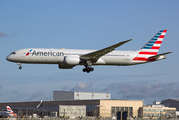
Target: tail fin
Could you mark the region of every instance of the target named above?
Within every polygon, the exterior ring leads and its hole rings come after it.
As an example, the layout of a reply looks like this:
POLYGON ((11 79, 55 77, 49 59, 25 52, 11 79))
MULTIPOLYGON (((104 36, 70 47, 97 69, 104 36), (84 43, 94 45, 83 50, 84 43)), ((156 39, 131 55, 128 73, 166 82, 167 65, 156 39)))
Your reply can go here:
POLYGON ((138 54, 133 60, 138 61, 155 61, 156 58, 149 58, 152 56, 156 56, 158 53, 160 47, 162 43, 164 37, 167 31, 168 30, 160 30, 157 34, 144 45, 141 49, 138 54))
POLYGON ((143 46, 145 47, 142 47, 139 53, 140 55, 144 55, 148 56, 149 54, 149 56, 153 55, 157 55, 157 54, 162 43, 164 37, 167 31, 168 30, 161 30, 151 39, 150 39, 148 43, 143 46))
POLYGON ((7 110, 8 117, 9 116, 13 116, 13 112, 11 108, 8 106, 6 106, 7 110))

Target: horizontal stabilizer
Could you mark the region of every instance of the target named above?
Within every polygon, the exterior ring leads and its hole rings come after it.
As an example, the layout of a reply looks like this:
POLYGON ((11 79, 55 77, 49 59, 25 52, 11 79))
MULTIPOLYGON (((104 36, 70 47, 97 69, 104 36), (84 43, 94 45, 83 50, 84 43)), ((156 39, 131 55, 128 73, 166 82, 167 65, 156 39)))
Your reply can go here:
POLYGON ((174 52, 166 52, 168 53, 164 53, 153 56, 149 57, 150 58, 159 58, 161 56, 166 55, 174 52))

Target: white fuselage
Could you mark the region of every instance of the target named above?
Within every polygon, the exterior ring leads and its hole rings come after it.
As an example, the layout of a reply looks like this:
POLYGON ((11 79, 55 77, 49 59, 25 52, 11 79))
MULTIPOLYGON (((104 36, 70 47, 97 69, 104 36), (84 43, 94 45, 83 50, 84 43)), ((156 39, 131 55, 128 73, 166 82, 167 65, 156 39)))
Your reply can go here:
MULTIPOLYGON (((19 63, 25 63, 44 64, 64 64, 64 60, 65 56, 78 57, 79 57, 82 55, 96 51, 94 50, 85 50, 67 49, 48 49, 32 48, 32 50, 28 55, 28 52, 30 49, 23 49, 15 51, 14 50, 15 54, 10 54, 6 59, 9 61, 19 63)), ((137 56, 139 51, 113 51, 105 55, 98 59, 98 61, 92 65, 115 65, 122 66, 138 64, 142 63, 146 63, 146 61, 134 61, 133 59, 137 56)), ((81 62, 77 65, 85 65, 85 63, 81 62)))

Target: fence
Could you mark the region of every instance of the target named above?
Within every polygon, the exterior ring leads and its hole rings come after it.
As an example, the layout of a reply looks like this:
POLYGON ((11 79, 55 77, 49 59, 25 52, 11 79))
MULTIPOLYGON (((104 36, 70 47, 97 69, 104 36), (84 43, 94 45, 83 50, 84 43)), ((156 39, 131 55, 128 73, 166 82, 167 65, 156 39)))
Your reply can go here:
MULTIPOLYGON (((116 120, 118 119, 108 118, 87 118, 89 117, 83 118, 62 118, 58 117, 54 118, 51 117, 47 118, 0 118, 0 120, 116 120)), ((152 120, 148 118, 149 119, 145 118, 138 118, 132 119, 134 118, 129 118, 126 120, 152 120)), ((173 119, 168 119, 171 120, 179 120, 179 118, 171 118, 173 119)), ((161 120, 159 119, 151 119, 154 120, 161 120)), ((161 119, 164 120, 169 120, 165 118, 166 119, 161 119)), ((119 118, 118 120, 120 120, 119 118)))
POLYGON ((124 120, 170 120, 179 120, 179 119, 176 118, 176 110, 174 114, 174 111, 147 111, 133 110, 132 112, 111 110, 112 109, 101 109, 97 108, 95 109, 74 109, 76 110, 67 109, 62 112, 60 112, 55 109, 20 109, 16 110, 16 109, 13 110, 15 115, 14 114, 15 118, 8 118, 10 119, 4 118, 0 118, 0 120, 117 120, 115 119, 121 120, 122 117, 123 119, 124 120), (126 117, 123 117, 124 113, 126 117))

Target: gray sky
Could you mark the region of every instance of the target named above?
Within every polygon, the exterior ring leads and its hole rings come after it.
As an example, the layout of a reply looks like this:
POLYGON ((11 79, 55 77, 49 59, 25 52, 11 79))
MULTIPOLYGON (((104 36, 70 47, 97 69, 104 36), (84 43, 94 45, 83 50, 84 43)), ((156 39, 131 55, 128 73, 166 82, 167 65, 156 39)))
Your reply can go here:
POLYGON ((67 1, 63 0, 59 1, 54 0, 54 1, 33 0, 29 1, 25 0, 1 0, 0 3, 0 43, 1 56, 0 60, 0 102, 12 102, 46 100, 52 99, 52 94, 53 90, 69 90, 95 92, 110 92, 113 99, 144 99, 145 103, 151 103, 154 101, 159 101, 170 98, 175 98, 179 99, 179 87, 178 80, 179 76, 178 71, 179 66, 178 61, 179 58, 178 53, 179 51, 178 46, 179 42, 177 37, 179 25, 179 6, 178 8, 179 1, 168 2, 167 0, 149 1, 130 0, 126 1, 115 0, 111 1, 103 0, 85 0, 67 1), (133 40, 116 49, 119 50, 138 50, 146 44, 158 31, 164 29, 168 29, 166 35, 159 51, 161 53, 172 51, 175 53, 167 55, 167 59, 157 62, 140 65, 124 67, 108 66, 94 66, 95 71, 88 74, 82 72, 83 66, 78 66, 70 70, 60 70, 57 65, 22 64, 23 69, 19 71, 17 63, 10 63, 5 59, 9 53, 15 50, 25 48, 58 48, 81 49, 101 49, 117 43, 121 41, 133 38, 133 40))

